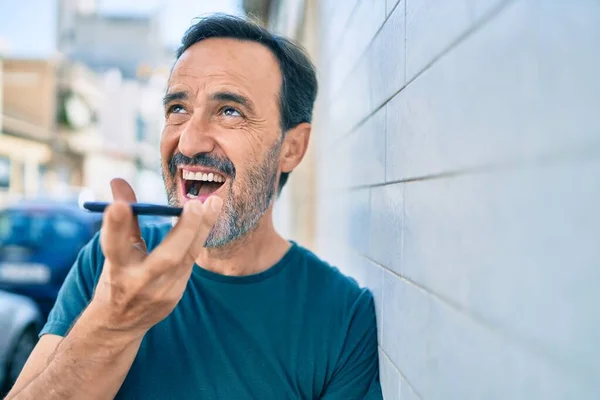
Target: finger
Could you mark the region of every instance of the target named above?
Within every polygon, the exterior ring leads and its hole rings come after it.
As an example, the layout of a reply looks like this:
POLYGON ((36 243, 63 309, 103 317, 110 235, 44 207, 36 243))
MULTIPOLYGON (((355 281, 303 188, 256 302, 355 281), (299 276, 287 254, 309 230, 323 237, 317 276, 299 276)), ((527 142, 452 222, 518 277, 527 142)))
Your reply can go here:
POLYGON ((204 247, 207 239, 215 223, 222 208, 222 200, 218 197, 212 196, 207 199, 203 205, 204 218, 203 219, 203 225, 197 232, 195 237, 183 258, 182 262, 175 268, 173 270, 176 275, 180 276, 186 283, 191 273, 191 269, 201 251, 204 247), (182 270, 187 271, 187 273, 182 271, 182 270))
POLYGON ((113 196, 115 201, 121 201, 129 203, 137 202, 136 197, 134 192, 130 185, 124 179, 120 178, 114 178, 110 183, 113 196))
MULTIPOLYGON (((110 183, 114 201, 120 201, 131 204, 137 202, 135 193, 130 185, 124 179, 118 178, 114 178, 110 183)), ((130 243, 133 244, 142 251, 147 250, 144 242, 142 239, 141 231, 139 226, 139 222, 137 216, 132 217, 133 222, 130 229, 130 238, 126 240, 130 243)))
POLYGON ((181 265, 189 266, 193 265, 195 259, 194 254, 199 254, 200 248, 193 250, 190 248, 197 243, 203 244, 215 223, 222 206, 222 200, 216 196, 212 196, 203 204, 198 201, 190 201, 185 204, 183 212, 177 224, 158 247, 151 253, 146 261, 148 269, 160 274, 181 265))
POLYGON ((221 198, 214 196, 210 196, 203 205, 205 216, 203 221, 204 227, 198 230, 197 234, 193 242, 188 251, 188 255, 192 260, 192 264, 196 259, 205 245, 207 238, 215 224, 222 207, 223 202, 221 198))
POLYGON ((215 196, 210 196, 205 202, 203 206, 206 212, 205 216, 206 218, 204 222, 206 224, 205 229, 199 229, 191 245, 180 264, 172 269, 175 279, 171 289, 178 293, 185 289, 192 273, 193 266, 201 250, 205 245, 207 238, 215 224, 222 207, 222 200, 215 196))
POLYGON ((131 252, 130 238, 131 226, 133 223, 132 212, 129 204, 121 201, 117 201, 107 207, 103 218, 103 222, 100 236, 101 248, 106 258, 114 265, 127 265, 131 252))

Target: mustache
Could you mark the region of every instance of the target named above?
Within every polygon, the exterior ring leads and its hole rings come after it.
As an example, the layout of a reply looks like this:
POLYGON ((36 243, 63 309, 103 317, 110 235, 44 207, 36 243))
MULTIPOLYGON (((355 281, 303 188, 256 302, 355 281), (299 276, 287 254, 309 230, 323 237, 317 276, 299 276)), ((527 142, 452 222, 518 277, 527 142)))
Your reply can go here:
POLYGON ((191 158, 186 156, 179 152, 170 157, 168 164, 168 170, 172 178, 177 174, 178 166, 186 165, 187 166, 199 166, 212 169, 232 178, 235 178, 236 172, 235 167, 231 161, 227 158, 218 156, 208 153, 200 153, 191 158))

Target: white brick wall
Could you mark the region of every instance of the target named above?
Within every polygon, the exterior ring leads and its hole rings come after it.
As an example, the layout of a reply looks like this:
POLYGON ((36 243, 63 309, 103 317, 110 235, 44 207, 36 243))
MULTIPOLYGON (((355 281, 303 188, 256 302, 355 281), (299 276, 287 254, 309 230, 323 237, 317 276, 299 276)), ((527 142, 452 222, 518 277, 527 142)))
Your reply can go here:
POLYGON ((317 247, 320 254, 373 290, 379 327, 381 378, 385 399, 600 399, 600 134, 600 2, 593 0, 556 1, 552 0, 329 0, 319 2, 319 42, 318 67, 321 74, 320 120, 316 124, 318 187, 317 247))

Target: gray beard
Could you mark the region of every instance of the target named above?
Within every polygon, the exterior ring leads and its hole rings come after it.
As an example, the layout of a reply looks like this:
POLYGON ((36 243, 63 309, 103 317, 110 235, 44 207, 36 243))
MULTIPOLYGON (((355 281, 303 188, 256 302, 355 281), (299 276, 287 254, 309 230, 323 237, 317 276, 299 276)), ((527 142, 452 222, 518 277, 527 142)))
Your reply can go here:
MULTIPOLYGON (((263 163, 250 169, 245 177, 235 177, 240 180, 240 194, 234 190, 233 181, 229 183, 229 195, 224 204, 221 212, 204 245, 207 248, 221 248, 227 246, 240 239, 256 228, 260 220, 270 206, 276 193, 277 178, 278 174, 277 161, 279 157, 282 141, 280 139, 269 151, 263 163)), ((167 191, 169 204, 173 206, 180 206, 177 197, 177 190, 175 177, 169 175, 171 179, 170 186, 163 168, 162 173, 167 191)), ((175 217, 170 220, 174 227, 179 218, 175 217)))

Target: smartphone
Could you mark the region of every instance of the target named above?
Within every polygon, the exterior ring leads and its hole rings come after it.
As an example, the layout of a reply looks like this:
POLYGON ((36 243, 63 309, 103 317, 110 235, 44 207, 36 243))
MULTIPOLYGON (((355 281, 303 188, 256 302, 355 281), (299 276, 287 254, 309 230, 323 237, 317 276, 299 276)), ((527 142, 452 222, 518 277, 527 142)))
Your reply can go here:
MULTIPOLYGON (((179 207, 175 207, 144 203, 132 203, 131 205, 133 214, 136 215, 172 216, 180 216, 183 209, 179 207)), ((89 211, 103 213, 110 203, 106 202, 83 202, 83 208, 89 211)))

